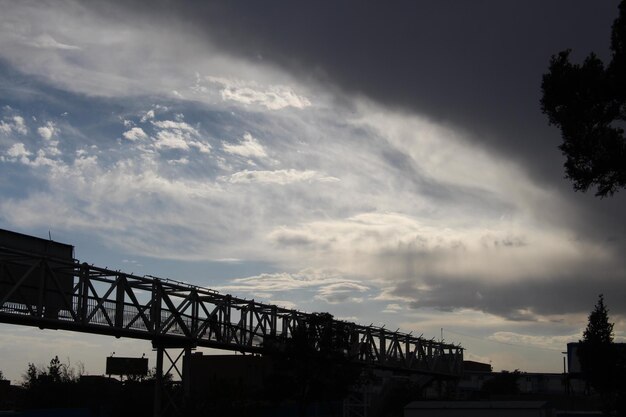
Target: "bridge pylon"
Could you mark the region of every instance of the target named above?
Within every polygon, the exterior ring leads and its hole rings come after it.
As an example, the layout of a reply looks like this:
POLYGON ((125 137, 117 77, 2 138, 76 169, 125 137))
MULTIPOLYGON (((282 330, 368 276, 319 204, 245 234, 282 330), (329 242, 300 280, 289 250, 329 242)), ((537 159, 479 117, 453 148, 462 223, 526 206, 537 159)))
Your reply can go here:
POLYGON ((189 344, 174 344, 157 339, 152 341, 153 349, 156 353, 155 385, 153 417, 180 416, 184 415, 183 411, 189 404, 191 395, 190 366, 190 356, 196 346, 189 344), (180 381, 173 381, 177 379, 180 381))

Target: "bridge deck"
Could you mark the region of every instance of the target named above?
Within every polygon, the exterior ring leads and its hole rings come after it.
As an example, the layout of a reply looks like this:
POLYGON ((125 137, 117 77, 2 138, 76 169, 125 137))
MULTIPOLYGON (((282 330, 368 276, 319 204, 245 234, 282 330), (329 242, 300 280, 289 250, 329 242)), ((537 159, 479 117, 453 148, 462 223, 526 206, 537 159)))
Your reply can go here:
POLYGON ((219 293, 209 289, 149 276, 143 277, 93 266, 73 260, 61 259, 0 245, 0 322, 148 340, 170 346, 199 346, 245 352, 282 354, 296 339, 305 341, 307 349, 328 353, 370 366, 447 377, 457 377, 461 373, 463 350, 460 346, 439 342, 381 328, 336 320, 326 314, 306 313, 219 293))

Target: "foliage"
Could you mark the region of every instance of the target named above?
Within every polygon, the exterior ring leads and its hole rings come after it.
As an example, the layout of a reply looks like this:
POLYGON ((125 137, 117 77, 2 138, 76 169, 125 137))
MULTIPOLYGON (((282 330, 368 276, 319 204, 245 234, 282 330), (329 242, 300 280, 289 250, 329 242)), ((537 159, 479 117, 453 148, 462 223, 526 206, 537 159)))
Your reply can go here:
POLYGON ((593 186, 597 187, 596 195, 601 197, 610 196, 626 186, 626 141, 623 127, 626 120, 626 0, 622 0, 619 6, 619 16, 613 24, 611 41, 612 59, 607 67, 593 52, 580 64, 572 64, 569 59, 571 50, 565 50, 552 57, 548 73, 543 75, 541 105, 550 122, 561 129, 563 142, 559 147, 566 157, 565 167, 566 177, 573 181, 574 189, 578 191, 586 191, 593 186))
POLYGON ((74 385, 78 382, 80 375, 67 363, 62 363, 56 355, 50 361, 47 367, 39 367, 32 363, 28 363, 27 371, 22 375, 23 380, 22 385, 25 389, 25 401, 29 407, 39 407, 43 406, 62 407, 67 406, 72 402, 71 393, 74 385))
MULTIPOLYGON (((16 403, 19 408, 29 409, 38 408, 84 408, 92 410, 92 415, 108 415, 141 417, 151 415, 153 402, 154 380, 148 382, 130 381, 122 383, 116 379, 99 376, 83 378, 84 368, 81 363, 77 363, 77 370, 69 364, 69 360, 65 363, 61 362, 57 355, 50 360, 48 366, 38 366, 30 362, 23 376, 22 385, 23 389, 16 403)), ((166 383, 172 380, 169 374, 164 377, 166 383)))
POLYGON ((276 369, 276 374, 270 377, 272 384, 272 390, 267 393, 269 397, 275 397, 278 393, 283 396, 288 396, 298 402, 300 415, 305 415, 307 406, 311 401, 337 401, 343 399, 347 394, 349 390, 357 381, 361 373, 360 367, 353 362, 349 356, 350 352, 350 333, 346 324, 333 320, 333 315, 326 313, 314 313, 307 321, 296 325, 289 338, 284 341, 285 350, 274 357, 274 365, 276 369), (281 385, 278 389, 276 384, 281 385))
POLYGON ((587 327, 583 334, 583 338, 580 342, 578 353, 583 376, 587 382, 602 398, 606 411, 614 410, 619 404, 625 400, 623 392, 626 391, 626 385, 624 381, 626 374, 625 351, 613 342, 613 323, 609 323, 608 310, 604 303, 603 295, 600 295, 594 309, 589 315, 587 327))
POLYGON ((603 294, 599 294, 599 299, 593 310, 589 316, 587 328, 583 333, 583 343, 587 344, 602 345, 607 345, 612 343, 614 339, 613 336, 613 330, 614 324, 609 322, 608 314, 608 310, 605 305, 604 302, 603 294))
POLYGON ((68 364, 61 363, 57 355, 50 362, 47 368, 37 367, 34 363, 29 363, 25 374, 22 375, 23 379, 22 385, 26 388, 32 388, 43 385, 59 383, 72 383, 77 381, 80 376, 80 372, 77 376, 76 371, 68 364))
MULTIPOLYGON (((157 378, 157 369, 158 368, 154 367, 149 369, 146 376, 138 377, 134 375, 128 375, 127 378, 128 381, 141 381, 149 383, 154 383, 157 378)), ((164 385, 169 386, 173 384, 173 375, 170 371, 162 375, 162 380, 164 385)))
POLYGON ((2 370, 0 370, 0 381, 5 379, 2 370))
POLYGON ((519 393, 518 380, 521 374, 518 370, 512 372, 504 371, 495 375, 492 379, 488 380, 483 384, 482 391, 489 396, 494 395, 515 395, 519 393))

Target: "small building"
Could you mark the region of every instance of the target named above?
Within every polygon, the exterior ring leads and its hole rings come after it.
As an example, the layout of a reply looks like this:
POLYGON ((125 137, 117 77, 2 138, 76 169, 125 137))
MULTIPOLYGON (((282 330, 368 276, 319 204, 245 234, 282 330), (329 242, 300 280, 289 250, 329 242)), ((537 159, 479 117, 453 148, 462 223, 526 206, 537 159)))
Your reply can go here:
POLYGON ((463 370, 466 374, 468 372, 475 373, 488 373, 492 372, 492 365, 490 364, 475 361, 465 360, 463 362, 463 370))
MULTIPOLYGON (((570 394, 583 394, 588 393, 590 389, 585 382, 583 378, 582 371, 578 354, 580 343, 578 342, 567 343, 567 389, 570 394)), ((622 357, 626 357, 626 343, 613 343, 613 345, 617 351, 622 357)))
POLYGON ((549 406, 546 401, 416 401, 408 404, 404 409, 404 417, 516 417, 550 417, 554 416, 554 411, 549 406))
POLYGON ((521 373, 517 380, 518 386, 520 393, 537 394, 562 394, 566 392, 566 387, 565 376, 561 373, 521 373))
POLYGON ((470 399, 475 398, 482 388, 484 382, 492 378, 493 378, 492 367, 490 364, 473 361, 463 361, 463 374, 457 385, 457 397, 461 399, 470 399))

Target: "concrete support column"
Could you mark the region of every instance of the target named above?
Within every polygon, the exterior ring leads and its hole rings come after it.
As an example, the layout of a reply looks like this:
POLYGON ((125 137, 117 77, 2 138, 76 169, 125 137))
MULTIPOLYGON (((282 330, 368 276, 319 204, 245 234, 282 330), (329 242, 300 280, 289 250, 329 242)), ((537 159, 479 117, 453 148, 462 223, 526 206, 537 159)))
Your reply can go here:
POLYGON ((157 355, 157 359, 155 381, 154 403, 153 414, 154 417, 162 417, 163 393, 163 359, 164 349, 161 345, 156 347, 157 355))
POLYGON ((190 400, 191 394, 191 382, 190 378, 191 356, 191 347, 184 347, 184 354, 182 372, 182 380, 184 400, 184 404, 188 404, 190 400))

